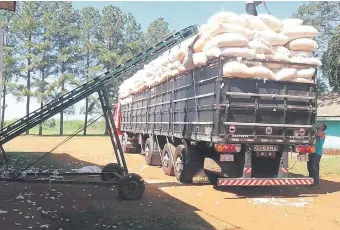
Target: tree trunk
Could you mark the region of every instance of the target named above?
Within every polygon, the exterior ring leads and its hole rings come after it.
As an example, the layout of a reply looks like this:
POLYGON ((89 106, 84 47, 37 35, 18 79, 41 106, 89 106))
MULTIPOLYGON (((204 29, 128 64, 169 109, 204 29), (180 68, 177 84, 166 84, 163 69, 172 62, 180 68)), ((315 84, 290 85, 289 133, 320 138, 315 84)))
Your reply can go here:
MULTIPOLYGON (((83 131, 83 135, 86 136, 87 132, 88 116, 88 109, 89 103, 89 99, 88 96, 85 100, 85 115, 83 131)), ((86 78, 86 83, 89 79, 89 75, 90 61, 90 56, 89 52, 87 52, 86 69, 87 69, 86 78)), ((89 37, 88 38, 89 40, 89 37)))
MULTIPOLYGON (((42 87, 41 85, 40 91, 41 95, 40 102, 40 107, 42 108, 44 104, 43 100, 43 96, 42 95, 45 89, 44 84, 42 87)), ((43 130, 43 125, 42 121, 39 125, 39 131, 38 135, 41 136, 42 136, 43 130)), ((45 78, 45 73, 43 69, 41 72, 41 79, 43 85, 45 78)))
POLYGON ((4 127, 5 117, 6 101, 6 78, 3 85, 2 105, 2 109, 1 120, 1 129, 5 128, 4 127))
MULTIPOLYGON (((59 135, 62 136, 64 135, 64 111, 61 111, 60 114, 60 130, 59 135)), ((61 95, 60 95, 61 97, 64 93, 65 87, 65 80, 62 80, 61 87, 61 95)), ((61 65, 61 75, 64 75, 65 71, 65 65, 63 62, 61 65)))
POLYGON ((88 117, 88 108, 89 104, 89 100, 88 96, 85 100, 85 118, 84 122, 83 135, 85 136, 87 135, 87 131, 88 117))
MULTIPOLYGON (((30 97, 31 81, 31 72, 32 71, 28 70, 27 75, 27 90, 29 91, 27 96, 26 109, 26 116, 28 116, 30 112, 30 97)), ((31 64, 31 60, 29 57, 28 62, 28 66, 32 65, 31 64)), ((26 130, 26 135, 30 134, 29 133, 29 129, 26 130)))
MULTIPOLYGON (((42 136, 42 130, 43 126, 42 123, 43 123, 42 121, 39 125, 39 131, 38 135, 41 136, 42 136)), ((40 104, 41 108, 42 108, 44 104, 43 105, 43 101, 42 98, 40 104)))
MULTIPOLYGON (((62 110, 60 113, 60 131, 59 135, 62 136, 63 136, 64 132, 64 128, 63 130, 64 126, 63 127, 64 123, 64 114, 62 110)), ((65 87, 65 83, 63 80, 61 87, 62 94, 63 94, 65 87)))

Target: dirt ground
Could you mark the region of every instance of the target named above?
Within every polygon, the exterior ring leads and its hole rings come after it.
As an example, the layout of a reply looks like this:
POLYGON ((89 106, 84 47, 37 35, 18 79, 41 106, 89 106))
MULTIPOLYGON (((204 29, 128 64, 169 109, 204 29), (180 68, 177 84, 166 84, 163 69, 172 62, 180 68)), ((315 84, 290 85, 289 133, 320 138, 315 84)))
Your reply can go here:
MULTIPOLYGON (((217 190, 210 185, 183 185, 178 183, 174 177, 165 176, 161 167, 150 167, 146 165, 143 156, 136 154, 127 154, 126 157, 130 172, 135 172, 142 176, 147 183, 147 187, 143 198, 138 201, 124 201, 119 199, 115 187, 104 187, 89 185, 53 185, 38 184, 0 183, 0 229, 8 230, 17 229, 174 229, 306 229, 340 229, 340 176, 322 177, 320 190, 312 190, 302 187, 268 188, 233 188, 217 190)), ((102 166, 114 160, 111 143, 107 137, 76 137, 55 151, 53 157, 69 168, 94 164, 102 166)), ((5 146, 7 152, 26 152, 28 156, 34 154, 40 155, 49 150, 65 138, 63 137, 41 137, 28 136, 17 138, 5 146)))

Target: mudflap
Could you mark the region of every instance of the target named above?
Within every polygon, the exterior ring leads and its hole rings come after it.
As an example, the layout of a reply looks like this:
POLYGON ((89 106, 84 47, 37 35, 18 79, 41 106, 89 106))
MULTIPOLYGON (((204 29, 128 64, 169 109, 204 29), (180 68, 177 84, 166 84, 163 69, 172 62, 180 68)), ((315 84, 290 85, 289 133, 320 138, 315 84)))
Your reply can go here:
POLYGON ((220 186, 302 186, 313 185, 314 183, 314 179, 309 177, 304 177, 306 178, 219 178, 218 181, 217 185, 220 186))
POLYGON ((182 175, 183 179, 186 183, 201 184, 209 184, 211 183, 207 175, 204 170, 204 155, 199 152, 195 147, 189 145, 189 147, 185 152, 184 157, 183 155, 185 161, 183 170, 182 175))

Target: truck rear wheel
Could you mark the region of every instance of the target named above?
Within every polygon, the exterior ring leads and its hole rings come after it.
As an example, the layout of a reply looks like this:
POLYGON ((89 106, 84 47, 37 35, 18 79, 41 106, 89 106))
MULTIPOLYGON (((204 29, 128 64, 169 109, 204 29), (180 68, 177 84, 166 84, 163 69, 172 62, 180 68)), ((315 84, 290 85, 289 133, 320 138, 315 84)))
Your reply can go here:
POLYGON ((160 152, 159 154, 157 150, 157 146, 155 146, 155 144, 152 138, 149 138, 146 140, 144 152, 144 156, 145 160, 148 165, 159 166, 163 165, 162 164, 160 157, 160 152))
POLYGON ((175 151, 174 162, 174 173, 177 180, 182 183, 188 183, 192 182, 192 177, 189 176, 187 170, 188 165, 186 160, 187 154, 187 150, 183 144, 179 145, 178 145, 175 151))
POLYGON ((175 153, 174 160, 174 172, 177 179, 179 181, 182 183, 192 183, 195 179, 195 184, 198 180, 201 183, 207 180, 206 175, 204 171, 204 155, 198 150, 194 147, 191 146, 187 149, 184 144, 180 144, 182 145, 177 146, 175 153))
POLYGON ((164 146, 162 153, 161 160, 162 158, 162 167, 165 174, 169 176, 173 176, 174 174, 174 166, 173 161, 174 157, 173 156, 175 153, 176 149, 172 144, 168 143, 164 146))

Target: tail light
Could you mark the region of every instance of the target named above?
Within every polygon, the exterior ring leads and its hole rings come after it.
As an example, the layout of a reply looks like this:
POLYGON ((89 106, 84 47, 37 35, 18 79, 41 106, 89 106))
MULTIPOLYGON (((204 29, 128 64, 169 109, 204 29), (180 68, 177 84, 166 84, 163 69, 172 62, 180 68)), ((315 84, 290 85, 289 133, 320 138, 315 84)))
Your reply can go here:
POLYGON ((313 146, 295 146, 295 152, 300 153, 315 153, 316 151, 315 147, 313 146))
POLYGON ((236 152, 241 152, 241 145, 239 144, 215 144, 214 147, 215 151, 218 152, 227 152, 231 153, 236 152))

